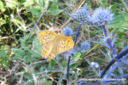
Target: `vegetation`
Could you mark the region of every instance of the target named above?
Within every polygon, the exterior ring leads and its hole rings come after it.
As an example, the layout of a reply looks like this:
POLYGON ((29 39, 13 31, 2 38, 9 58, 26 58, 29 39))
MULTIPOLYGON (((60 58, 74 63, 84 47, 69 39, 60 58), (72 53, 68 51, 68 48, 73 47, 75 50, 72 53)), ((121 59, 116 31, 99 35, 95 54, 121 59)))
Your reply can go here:
POLYGON ((128 85, 128 73, 127 69, 128 61, 128 2, 127 0, 0 0, 0 85, 89 85, 87 84, 96 85, 107 85, 105 84, 114 85, 128 85), (39 43, 38 36, 39 31, 43 31, 48 30, 70 37, 74 40, 74 44, 75 44, 74 48, 70 50, 63 53, 58 54, 55 58, 50 61, 45 60, 47 59, 42 58, 41 53, 43 46, 39 43), (121 81, 117 80, 113 81, 97 80, 96 79, 122 79, 121 81), (105 67, 112 62, 113 62, 106 71, 105 67), (105 70, 105 72, 103 76, 102 73, 105 70), (94 79, 90 81, 86 79, 94 79), (120 55, 121 52, 124 55, 120 55))

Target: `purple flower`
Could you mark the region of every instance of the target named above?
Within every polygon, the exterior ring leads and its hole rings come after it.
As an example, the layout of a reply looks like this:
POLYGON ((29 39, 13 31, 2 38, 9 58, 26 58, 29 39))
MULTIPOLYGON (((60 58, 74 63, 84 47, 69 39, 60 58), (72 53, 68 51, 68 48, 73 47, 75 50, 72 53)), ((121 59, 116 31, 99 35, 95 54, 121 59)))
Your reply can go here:
POLYGON ((85 24, 89 24, 90 22, 90 18, 91 18, 89 10, 88 10, 84 7, 79 9, 72 15, 71 15, 73 19, 74 19, 80 23, 85 24))
POLYGON ((73 28, 67 27, 63 29, 63 34, 66 36, 72 36, 74 33, 72 29, 73 28))
POLYGON ((94 13, 91 18, 92 23, 95 25, 100 26, 104 24, 110 24, 111 22, 114 18, 113 16, 115 15, 109 10, 111 9, 107 8, 100 7, 98 8, 94 11, 94 13))
POLYGON ((91 47, 90 43, 86 42, 82 42, 80 45, 79 51, 84 52, 88 51, 91 47))

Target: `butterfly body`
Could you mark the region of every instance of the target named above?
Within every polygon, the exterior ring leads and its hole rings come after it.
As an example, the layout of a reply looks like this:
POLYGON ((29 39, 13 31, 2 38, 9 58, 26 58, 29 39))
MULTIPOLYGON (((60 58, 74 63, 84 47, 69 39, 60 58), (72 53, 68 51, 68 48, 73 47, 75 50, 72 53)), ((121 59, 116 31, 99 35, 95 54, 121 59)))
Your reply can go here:
POLYGON ((39 32, 38 35, 39 41, 42 46, 41 55, 43 58, 47 59, 47 61, 49 61, 57 56, 57 54, 62 53, 71 49, 74 47, 74 42, 71 37, 60 35, 56 34, 55 32, 49 31, 41 31, 43 32, 39 32))

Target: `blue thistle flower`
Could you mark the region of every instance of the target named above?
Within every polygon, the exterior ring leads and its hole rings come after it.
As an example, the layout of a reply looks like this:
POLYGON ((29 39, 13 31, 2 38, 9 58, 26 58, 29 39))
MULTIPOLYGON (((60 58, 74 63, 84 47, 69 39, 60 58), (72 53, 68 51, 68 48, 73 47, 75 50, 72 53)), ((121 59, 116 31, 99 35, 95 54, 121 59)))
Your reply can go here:
POLYGON ((69 27, 67 27, 63 29, 63 34, 66 36, 72 36, 74 34, 73 30, 69 27))
POLYGON ((113 16, 115 15, 109 10, 111 9, 100 7, 95 10, 93 15, 92 16, 91 20, 94 25, 96 25, 100 26, 106 24, 110 24, 111 22, 114 18, 113 16))
POLYGON ((77 10, 76 13, 75 13, 72 15, 71 15, 73 19, 74 19, 80 23, 85 24, 89 24, 90 22, 90 18, 91 18, 89 10, 86 9, 86 3, 84 7, 77 10))
POLYGON ((79 51, 84 52, 88 51, 91 47, 90 43, 86 42, 82 42, 80 45, 79 51))

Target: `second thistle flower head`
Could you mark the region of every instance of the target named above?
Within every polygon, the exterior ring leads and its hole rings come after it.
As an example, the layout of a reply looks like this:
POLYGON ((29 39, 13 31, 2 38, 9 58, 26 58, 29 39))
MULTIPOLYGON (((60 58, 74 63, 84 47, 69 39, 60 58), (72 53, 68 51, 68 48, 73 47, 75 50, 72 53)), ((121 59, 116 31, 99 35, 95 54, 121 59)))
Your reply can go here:
POLYGON ((66 36, 72 36, 74 33, 72 29, 73 28, 67 27, 63 29, 63 34, 66 36))
POLYGON ((88 51, 91 47, 90 43, 88 42, 82 42, 80 45, 79 51, 84 52, 88 51))
POLYGON ((71 15, 73 19, 74 19, 80 23, 85 24, 89 24, 90 22, 90 14, 89 10, 88 10, 84 7, 79 9, 75 12, 77 13, 75 13, 72 15, 71 15))
POLYGON ((104 24, 108 24, 112 22, 111 21, 115 18, 113 18, 114 14, 109 10, 111 9, 100 7, 98 8, 94 11, 94 14, 93 14, 91 19, 93 24, 96 25, 100 26, 104 24))

